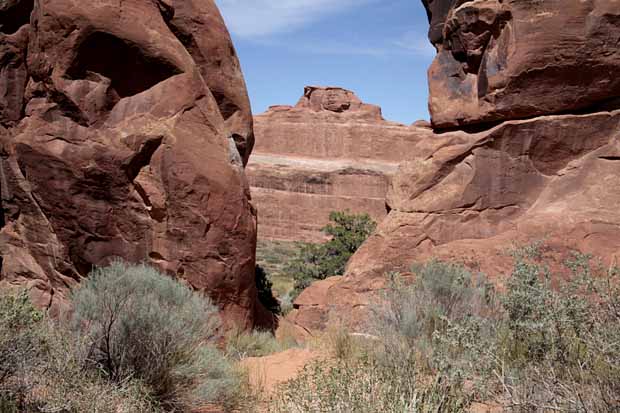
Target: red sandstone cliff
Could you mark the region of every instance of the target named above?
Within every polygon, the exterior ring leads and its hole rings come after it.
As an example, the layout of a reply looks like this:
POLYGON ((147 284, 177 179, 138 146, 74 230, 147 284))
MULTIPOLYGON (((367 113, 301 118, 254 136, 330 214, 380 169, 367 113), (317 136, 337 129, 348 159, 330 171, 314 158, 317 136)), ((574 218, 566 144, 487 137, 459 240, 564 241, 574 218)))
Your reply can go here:
POLYGON ((255 117, 256 146, 247 169, 254 203, 257 207, 259 220, 259 238, 321 242, 325 237, 319 230, 327 223, 330 211, 347 209, 359 213, 366 212, 379 222, 387 213, 385 200, 390 178, 396 171, 399 162, 414 154, 418 127, 409 127, 382 119, 380 107, 363 103, 353 92, 338 87, 307 87, 296 106, 273 106, 265 113, 255 117))
POLYGON ((620 68, 620 9, 614 1, 551 0, 542 2, 531 0, 424 0, 431 23, 430 37, 439 52, 429 71, 430 105, 435 132, 420 130, 415 153, 401 165, 386 199, 391 211, 375 233, 351 259, 345 276, 316 283, 298 298, 298 309, 289 318, 305 328, 321 328, 331 318, 363 318, 373 293, 383 285, 386 271, 408 271, 412 263, 436 257, 475 266, 499 282, 512 262, 506 251, 514 244, 543 240, 558 258, 572 249, 580 249, 612 262, 620 258, 620 155, 620 85, 617 73, 620 68))
POLYGON ((95 265, 104 264, 117 255, 129 261, 146 261, 210 294, 223 309, 227 319, 253 326, 258 310, 254 280, 256 221, 243 168, 253 147, 252 117, 243 78, 226 26, 212 0, 137 0, 129 2, 102 0, 79 2, 60 0, 10 0, 0 7, 0 283, 29 287, 36 304, 56 310, 63 305, 68 292, 95 265))

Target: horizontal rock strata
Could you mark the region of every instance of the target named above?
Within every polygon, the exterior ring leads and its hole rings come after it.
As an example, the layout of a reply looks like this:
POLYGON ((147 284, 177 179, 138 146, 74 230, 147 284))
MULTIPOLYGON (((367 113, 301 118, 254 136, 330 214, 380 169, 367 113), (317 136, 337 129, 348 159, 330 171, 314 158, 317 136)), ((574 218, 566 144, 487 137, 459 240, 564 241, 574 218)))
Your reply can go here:
POLYGON ((324 236, 319 229, 328 222, 329 212, 336 210, 348 210, 358 213, 368 213, 379 222, 387 213, 385 200, 390 178, 397 170, 398 163, 414 151, 417 127, 410 127, 383 120, 379 107, 362 103, 352 92, 339 88, 307 87, 297 106, 274 106, 265 113, 255 117, 256 146, 247 169, 253 200, 259 212, 259 237, 266 239, 290 240, 314 242, 322 241, 324 236))

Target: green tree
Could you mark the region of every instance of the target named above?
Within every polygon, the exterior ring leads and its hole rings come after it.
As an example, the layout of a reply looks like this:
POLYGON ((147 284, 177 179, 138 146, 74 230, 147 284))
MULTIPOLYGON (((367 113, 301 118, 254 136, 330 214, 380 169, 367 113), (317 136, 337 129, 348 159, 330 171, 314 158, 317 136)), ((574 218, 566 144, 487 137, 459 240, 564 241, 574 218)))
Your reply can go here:
POLYGON ((295 282, 293 297, 297 296, 314 281, 321 280, 331 276, 343 275, 349 259, 376 228, 376 223, 366 214, 352 214, 348 211, 330 212, 330 223, 321 230, 332 238, 324 244, 309 244, 302 246, 298 254, 285 268, 285 272, 294 278, 295 282))

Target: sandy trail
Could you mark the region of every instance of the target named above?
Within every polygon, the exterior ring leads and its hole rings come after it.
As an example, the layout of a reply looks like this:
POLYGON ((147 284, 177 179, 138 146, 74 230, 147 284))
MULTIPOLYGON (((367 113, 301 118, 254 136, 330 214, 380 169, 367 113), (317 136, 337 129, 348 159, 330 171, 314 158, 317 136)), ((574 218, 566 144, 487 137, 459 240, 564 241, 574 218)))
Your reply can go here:
POLYGON ((250 357, 241 361, 241 366, 247 369, 249 374, 250 383, 254 389, 265 393, 266 396, 271 396, 277 389, 279 385, 291 379, 295 378, 302 369, 320 356, 317 351, 309 349, 293 348, 282 352, 263 357, 250 357))

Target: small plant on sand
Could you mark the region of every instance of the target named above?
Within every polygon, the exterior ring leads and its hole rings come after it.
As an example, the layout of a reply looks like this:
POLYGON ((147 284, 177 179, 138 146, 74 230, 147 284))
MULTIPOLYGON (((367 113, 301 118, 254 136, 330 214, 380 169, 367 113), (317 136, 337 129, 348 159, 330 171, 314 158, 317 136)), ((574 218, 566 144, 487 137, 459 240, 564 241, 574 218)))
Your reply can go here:
POLYGON ((283 351, 296 345, 291 341, 279 341, 271 331, 263 331, 257 330, 249 332, 237 327, 233 327, 226 335, 226 351, 228 355, 234 359, 242 359, 248 357, 261 357, 283 351))
POLYGON ((441 411, 447 413, 464 412, 468 404, 468 400, 462 396, 460 390, 444 383, 440 379, 428 380, 419 374, 413 360, 402 359, 396 364, 387 364, 382 360, 376 359, 370 353, 360 357, 346 360, 318 361, 311 363, 295 378, 282 387, 269 410, 275 413, 302 413, 347 412, 372 413, 379 412, 394 413, 417 412, 428 413, 441 411))

